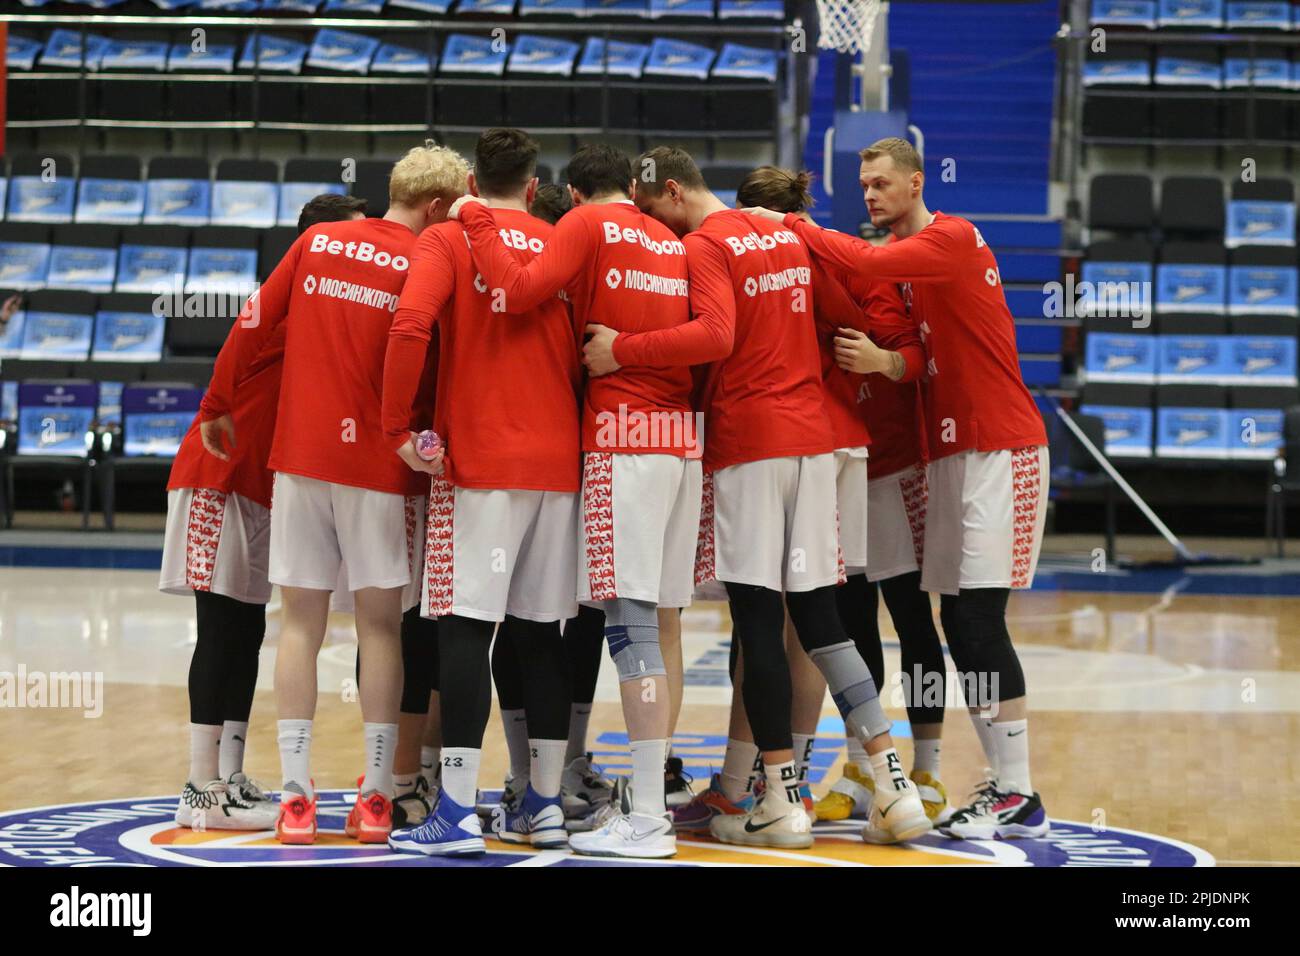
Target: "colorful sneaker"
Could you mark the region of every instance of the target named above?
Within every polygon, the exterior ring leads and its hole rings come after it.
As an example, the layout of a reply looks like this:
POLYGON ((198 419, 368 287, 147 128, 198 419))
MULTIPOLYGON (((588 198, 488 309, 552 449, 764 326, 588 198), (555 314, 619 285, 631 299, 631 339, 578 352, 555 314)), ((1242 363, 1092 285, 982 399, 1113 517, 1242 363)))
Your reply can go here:
POLYGON ((977 840, 1033 838, 1045 836, 1050 830, 1050 824, 1038 793, 1028 794, 1000 791, 995 784, 981 791, 974 804, 957 812, 939 829, 943 834, 956 839, 977 840))
POLYGON ((946 789, 938 777, 927 772, 914 770, 909 777, 917 788, 927 815, 936 827, 946 823, 955 812, 948 802, 946 789))
POLYGON ((428 856, 444 856, 457 857, 482 855, 486 850, 479 818, 472 808, 462 807, 449 798, 444 790, 432 812, 421 826, 393 831, 388 838, 388 846, 397 852, 418 853, 428 856))
POLYGON ((309 845, 313 843, 317 832, 317 803, 314 793, 310 801, 306 796, 290 791, 283 791, 281 795, 280 812, 275 826, 276 838, 281 844, 300 845, 309 845))
POLYGON ((619 811, 608 814, 600 827, 587 832, 572 834, 569 847, 576 853, 591 856, 654 859, 673 857, 677 851, 673 825, 666 814, 662 817, 641 813, 627 813, 619 811))
POLYGON ((666 759, 664 777, 666 806, 670 811, 688 804, 693 799, 694 795, 691 785, 694 777, 684 771, 682 762, 680 758, 671 756, 666 759))
POLYGON ((818 818, 810 786, 806 783, 800 785, 799 789, 799 793, 805 812, 808 816, 810 822, 815 822, 818 818))
POLYGON ((563 848, 568 845, 568 836, 560 797, 544 798, 537 794, 529 783, 521 800, 514 806, 507 809, 504 802, 493 815, 492 828, 498 839, 505 843, 529 845, 543 849, 563 848))
POLYGON ((267 830, 275 828, 280 808, 263 794, 263 800, 256 802, 247 801, 240 792, 221 780, 213 780, 199 787, 187 781, 180 797, 174 818, 177 825, 200 831, 211 829, 236 830, 267 830))
POLYGON ((986 806, 994 800, 998 787, 997 781, 992 769, 986 767, 983 772, 985 777, 970 795, 968 804, 953 811, 945 825, 939 831, 949 835, 946 831, 949 825, 964 821, 967 817, 982 814, 986 806))
POLYGON ((392 812, 393 829, 398 829, 417 826, 424 822, 431 810, 431 801, 426 778, 420 774, 415 777, 414 789, 398 795, 394 798, 392 812))
POLYGON ((750 812, 715 816, 709 826, 710 833, 718 840, 731 844, 789 848, 794 849, 811 847, 814 841, 810 822, 801 802, 792 802, 780 794, 766 793, 758 800, 750 812))
MULTIPOLYGON (((393 802, 386 796, 375 789, 364 794, 359 793, 345 823, 345 834, 363 843, 386 843, 393 828, 393 802)), ((364 777, 358 779, 357 786, 361 787, 364 777)))
POLYGON ((871 775, 860 770, 852 761, 845 763, 842 777, 836 782, 822 799, 815 804, 817 819, 836 821, 854 817, 869 817, 874 794, 875 783, 871 775))
POLYGON ((712 775, 709 787, 694 797, 689 803, 673 811, 673 825, 676 830, 687 831, 708 829, 712 820, 718 816, 742 815, 750 812, 754 808, 754 794, 747 794, 739 801, 734 803, 727 799, 720 786, 720 775, 716 773, 712 775))
POLYGON ((603 775, 592 763, 592 754, 588 753, 571 761, 562 774, 561 792, 563 809, 566 817, 572 819, 585 817, 601 806, 609 803, 615 791, 615 780, 603 775))

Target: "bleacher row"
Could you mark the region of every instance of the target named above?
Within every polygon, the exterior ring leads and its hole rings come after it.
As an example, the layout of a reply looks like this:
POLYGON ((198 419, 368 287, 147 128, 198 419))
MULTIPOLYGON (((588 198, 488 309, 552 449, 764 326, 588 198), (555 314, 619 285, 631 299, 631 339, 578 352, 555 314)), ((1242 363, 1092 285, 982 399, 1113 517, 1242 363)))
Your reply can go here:
POLYGON ((324 17, 363 17, 411 19, 417 15, 504 16, 517 13, 521 17, 552 18, 581 18, 730 20, 781 19, 785 13, 785 0, 79 0, 48 0, 43 4, 30 0, 6 0, 0 4, 0 12, 17 13, 40 5, 53 14, 93 10, 121 16, 158 16, 167 14, 281 17, 290 25, 295 17, 314 14, 324 17))
POLYGON ((1081 269, 1082 291, 1077 307, 1085 335, 1081 410, 1105 420, 1107 453, 1120 457, 1269 459, 1281 444, 1284 409, 1300 401, 1297 374, 1297 326, 1300 320, 1294 184, 1277 178, 1235 183, 1226 202, 1222 180, 1212 177, 1165 177, 1157 204, 1151 176, 1107 173, 1093 178, 1089 187, 1088 245, 1081 269))
POLYGON ((1212 29, 1282 31, 1300 27, 1300 7, 1287 0, 1091 0, 1089 23, 1101 26, 1123 26, 1154 30, 1169 28, 1182 29, 1212 29))

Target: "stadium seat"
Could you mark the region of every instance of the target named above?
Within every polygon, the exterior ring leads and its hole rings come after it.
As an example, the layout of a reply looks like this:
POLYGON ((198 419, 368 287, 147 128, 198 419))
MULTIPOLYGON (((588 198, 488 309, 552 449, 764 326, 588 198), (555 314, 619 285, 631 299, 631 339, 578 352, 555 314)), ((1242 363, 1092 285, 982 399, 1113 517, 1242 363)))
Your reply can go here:
POLYGON ((1156 268, 1155 309, 1157 313, 1180 312, 1203 313, 1222 313, 1226 311, 1227 293, 1226 251, 1220 242, 1173 241, 1164 243, 1159 250, 1159 263, 1156 268))
POLYGON ((342 195, 347 192, 347 184, 342 180, 343 165, 341 160, 292 158, 286 162, 279 200, 278 225, 284 227, 296 227, 303 204, 320 194, 330 192, 342 195))
POLYGON ((144 225, 125 227, 122 231, 118 260, 115 291, 141 293, 183 288, 188 257, 189 229, 179 226, 144 225))
POLYGON ((150 223, 184 225, 207 225, 211 212, 211 172, 207 159, 192 157, 157 157, 150 161, 147 169, 145 210, 143 222, 150 223))
POLYGON ((721 48, 710 72, 711 85, 725 84, 736 89, 714 90, 709 93, 710 107, 714 128, 718 130, 751 131, 770 128, 780 109, 777 92, 781 58, 775 50, 725 42, 721 48))
POLYGON ((1090 44, 1084 67, 1083 82, 1085 89, 1112 89, 1127 96, 1086 95, 1083 112, 1083 133, 1089 137, 1127 139, 1143 139, 1152 136, 1151 96, 1141 95, 1151 86, 1151 45, 1147 43, 1115 40, 1106 44, 1105 50, 1093 50, 1090 44))
POLYGON ((164 340, 165 318, 154 314, 155 296, 141 293, 110 293, 100 296, 97 309, 91 359, 95 362, 118 362, 131 363, 154 362, 161 360, 164 340))
POLYGON ((12 222, 71 222, 73 217, 76 178, 72 158, 64 154, 50 154, 20 153, 12 156, 7 198, 7 221, 12 222))
POLYGON ((1149 291, 1152 287, 1154 267, 1152 246, 1146 239, 1129 238, 1095 242, 1088 247, 1081 269, 1082 281, 1094 292, 1089 300, 1080 302, 1077 308, 1088 331, 1104 329, 1122 332, 1142 331, 1148 324, 1142 319, 1150 316, 1153 305, 1149 291))
POLYGON ((98 292, 112 291, 116 278, 120 229, 116 226, 101 224, 56 225, 52 231, 52 244, 46 286, 53 289, 82 289, 98 292))
POLYGON ((75 475, 80 478, 82 493, 82 530, 88 529, 91 498, 91 462, 90 451, 93 440, 92 425, 96 415, 98 390, 95 383, 84 380, 65 379, 50 381, 24 381, 18 388, 18 432, 14 454, 4 456, 4 522, 6 527, 12 526, 16 471, 43 470, 75 475))
POLYGON ((7 222, 0 224, 0 284, 6 288, 19 290, 43 287, 45 283, 51 251, 50 240, 50 226, 44 224, 7 222))
POLYGON ((1297 269, 1296 249, 1289 246, 1244 246, 1231 250, 1228 269, 1229 285, 1228 312, 1235 315, 1270 314, 1294 317, 1300 314, 1300 276, 1297 269))
POLYGON ((215 226, 246 226, 258 228, 268 228, 275 225, 279 202, 279 172, 275 163, 269 160, 223 159, 217 165, 213 185, 211 223, 215 226))
POLYGON ((1228 206, 1225 242, 1230 247, 1246 245, 1294 246, 1296 233, 1295 185, 1287 178, 1264 178, 1251 182, 1234 181, 1228 206))
POLYGON ((165 69, 171 36, 165 31, 134 28, 108 40, 99 68, 105 78, 99 83, 98 114, 101 119, 134 122, 162 123, 167 119, 166 97, 169 84, 164 82, 161 73, 165 69), (157 71, 160 75, 156 80, 112 79, 113 72, 147 73, 157 71))
POLYGON ((193 236, 184 292, 219 293, 239 298, 246 297, 252 290, 256 278, 258 233, 253 230, 236 227, 213 227, 196 230, 193 236))
POLYGON ((1171 176, 1164 179, 1161 184, 1159 223, 1167 238, 1206 238, 1222 235, 1224 228, 1224 192, 1221 180, 1210 176, 1171 176))
MULTIPOLYGON (((712 129, 714 124, 709 105, 709 95, 705 87, 716 52, 710 47, 681 41, 660 38, 653 41, 643 73, 644 81, 656 84, 663 88, 644 90, 642 98, 642 122, 647 131, 702 131, 712 129)), ((621 124, 623 119, 613 121, 621 124)))
POLYGON ((301 86, 294 74, 300 70, 307 53, 308 45, 299 40, 262 32, 260 36, 261 49, 260 72, 253 71, 255 36, 248 36, 237 60, 237 70, 239 74, 254 75, 254 81, 235 84, 235 115, 242 119, 250 119, 262 124, 296 123, 302 121, 301 86))
POLYGON ((1251 142, 1287 140, 1291 74, 1291 67, 1287 47, 1260 43, 1240 43, 1227 45, 1225 59, 1225 87, 1230 90, 1248 90, 1254 95, 1244 101, 1237 101, 1224 110, 1225 134, 1227 138, 1251 142))
POLYGON ((74 218, 77 223, 138 223, 143 215, 145 186, 141 180, 141 163, 135 156, 86 156, 81 163, 74 218))
POLYGON ((322 29, 314 36, 302 73, 303 121, 309 123, 326 122, 342 125, 361 125, 370 123, 368 85, 363 79, 380 41, 376 38, 350 31, 322 29))
POLYGON ((507 79, 524 84, 506 87, 506 115, 508 123, 525 127, 557 127, 573 125, 574 90, 570 83, 580 51, 578 44, 566 39, 550 36, 524 35, 518 38, 507 62, 507 79))
MULTIPOLYGON (((1218 90, 1222 83, 1222 66, 1219 46, 1208 43, 1163 43, 1156 46, 1155 84, 1158 88, 1181 91, 1218 90)), ((1154 129, 1157 137, 1178 140, 1214 140, 1221 137, 1220 100, 1212 95, 1172 99, 1157 99, 1154 106, 1154 129)))
POLYGON ((599 94, 589 88, 574 100, 574 121, 576 126, 614 128, 638 124, 641 116, 641 91, 634 83, 640 78, 649 50, 649 45, 611 40, 607 47, 604 38, 592 36, 587 39, 576 72, 581 79, 600 81, 599 94))
POLYGON ((39 290, 26 294, 24 301, 25 320, 20 358, 24 360, 39 360, 82 361, 88 358, 90 348, 96 302, 96 296, 90 292, 66 290, 39 290))
POLYGON ((231 73, 238 48, 239 33, 207 28, 204 51, 194 51, 188 36, 172 46, 168 61, 170 110, 173 121, 180 123, 223 123, 231 120, 237 82, 231 79, 193 81, 185 77, 186 72, 218 75, 231 73))
POLYGON ((436 43, 430 51, 430 36, 426 35, 403 36, 398 43, 383 43, 377 51, 370 67, 370 75, 380 80, 401 79, 402 83, 372 83, 370 101, 371 121, 378 124, 402 125, 419 124, 432 129, 436 117, 432 72, 436 67, 438 52, 436 43), (422 82, 417 84, 408 81, 419 78, 422 82))
POLYGON ((437 125, 479 128, 483 125, 483 117, 500 116, 505 114, 504 88, 501 82, 508 54, 488 37, 451 34, 445 42, 439 68, 439 77, 457 81, 473 80, 473 85, 458 82, 450 86, 437 81, 437 125))
POLYGON ((1094 177, 1089 184, 1088 225, 1090 229, 1116 232, 1145 234, 1154 223, 1153 200, 1153 185, 1150 177, 1144 174, 1103 174, 1094 177))

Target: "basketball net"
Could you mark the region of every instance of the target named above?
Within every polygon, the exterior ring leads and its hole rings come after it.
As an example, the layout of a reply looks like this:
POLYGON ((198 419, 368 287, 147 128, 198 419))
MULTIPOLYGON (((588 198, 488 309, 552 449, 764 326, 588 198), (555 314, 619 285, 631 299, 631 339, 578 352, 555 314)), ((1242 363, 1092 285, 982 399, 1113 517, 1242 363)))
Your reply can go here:
POLYGON ((818 47, 825 49, 833 49, 843 53, 857 54, 870 49, 876 21, 881 9, 881 0, 816 0, 819 16, 819 26, 818 47))

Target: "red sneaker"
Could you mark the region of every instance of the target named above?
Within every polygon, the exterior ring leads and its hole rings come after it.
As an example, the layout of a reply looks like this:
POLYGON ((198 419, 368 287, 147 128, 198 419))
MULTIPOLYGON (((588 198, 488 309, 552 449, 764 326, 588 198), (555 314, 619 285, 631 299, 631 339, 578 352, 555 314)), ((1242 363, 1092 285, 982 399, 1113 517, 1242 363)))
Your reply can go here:
POLYGON ((275 829, 277 839, 281 844, 308 845, 313 844, 317 831, 316 818, 317 804, 315 795, 309 800, 305 796, 284 792, 281 796, 281 806, 275 829))
MULTIPOLYGON (((392 829, 392 815, 393 805, 391 799, 376 790, 366 794, 358 794, 356 802, 349 814, 345 826, 345 834, 363 843, 374 843, 385 844, 392 829)), ((358 788, 362 785, 363 778, 358 778, 358 788)))

